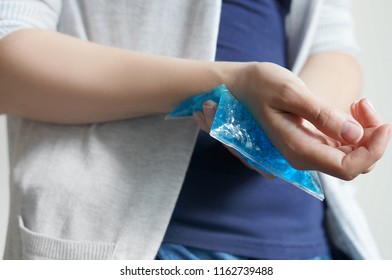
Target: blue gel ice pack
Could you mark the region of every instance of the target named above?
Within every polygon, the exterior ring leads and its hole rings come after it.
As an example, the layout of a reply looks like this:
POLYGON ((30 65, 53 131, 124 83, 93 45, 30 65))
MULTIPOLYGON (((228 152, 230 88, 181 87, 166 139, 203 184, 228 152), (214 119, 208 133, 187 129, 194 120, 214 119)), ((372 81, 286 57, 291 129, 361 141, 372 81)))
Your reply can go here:
POLYGON ((227 88, 223 84, 209 92, 196 96, 185 101, 172 111, 168 117, 181 117, 192 116, 194 112, 201 111, 203 103, 208 100, 212 100, 218 104, 217 111, 210 131, 210 135, 224 144, 233 148, 251 165, 260 170, 287 181, 319 199, 324 200, 324 194, 316 171, 301 170, 297 170, 291 166, 279 151, 274 147, 248 109, 243 104, 233 97, 227 88))

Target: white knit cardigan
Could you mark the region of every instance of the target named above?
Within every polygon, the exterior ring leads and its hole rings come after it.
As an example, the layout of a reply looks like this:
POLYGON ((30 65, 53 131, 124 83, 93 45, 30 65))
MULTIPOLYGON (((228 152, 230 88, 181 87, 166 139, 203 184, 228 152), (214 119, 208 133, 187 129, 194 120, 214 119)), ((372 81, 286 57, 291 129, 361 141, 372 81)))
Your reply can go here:
MULTIPOLYGON (((11 176, 11 207, 5 258, 10 259, 153 259, 162 240, 184 178, 197 133, 197 126, 190 120, 164 121, 162 115, 100 124, 73 126, 64 126, 41 123, 8 116, 11 176)), ((221 2, 216 0, 167 0, 163 1, 145 0, 25 0, 0 0, 0 38, 18 29, 35 27, 55 30, 95 42, 144 52, 195 59, 211 60, 215 57, 221 2)), ((290 14, 287 20, 287 27, 290 68, 296 73, 300 71, 308 57, 314 53, 333 50, 346 52, 358 57, 358 50, 354 37, 349 1, 339 0, 293 0, 290 14)), ((341 181, 322 175, 328 206, 327 212, 329 231, 333 241, 339 248, 355 259, 378 258, 378 253, 361 212, 353 198, 352 187, 344 185, 341 181)))

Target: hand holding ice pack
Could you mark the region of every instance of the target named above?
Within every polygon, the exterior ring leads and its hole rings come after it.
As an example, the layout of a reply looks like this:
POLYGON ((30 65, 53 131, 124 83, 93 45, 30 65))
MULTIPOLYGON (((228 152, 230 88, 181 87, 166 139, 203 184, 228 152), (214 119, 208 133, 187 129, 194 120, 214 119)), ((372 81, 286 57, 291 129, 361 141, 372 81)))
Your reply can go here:
POLYGON ((223 84, 209 92, 192 98, 187 100, 181 104, 170 113, 170 117, 179 117, 192 116, 194 112, 201 111, 203 103, 208 100, 212 100, 218 104, 217 111, 210 131, 210 135, 226 145, 233 148, 251 165, 263 171, 285 180, 311 194, 321 200, 324 200, 324 194, 316 172, 310 171, 297 170, 292 167, 278 150, 274 147, 250 112, 243 104, 233 97, 227 88, 223 84))

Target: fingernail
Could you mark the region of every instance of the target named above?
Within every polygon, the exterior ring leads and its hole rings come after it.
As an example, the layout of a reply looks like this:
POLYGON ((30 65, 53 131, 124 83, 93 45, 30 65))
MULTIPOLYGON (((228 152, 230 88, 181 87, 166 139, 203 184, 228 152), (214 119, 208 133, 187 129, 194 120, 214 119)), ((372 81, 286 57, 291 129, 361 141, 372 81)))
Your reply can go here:
POLYGON ((375 110, 373 104, 367 99, 365 99, 365 103, 368 108, 372 111, 375 112, 375 110))
POLYGON ((203 104, 203 111, 207 118, 214 118, 217 108, 216 103, 207 101, 203 104))
POLYGON ((363 129, 357 124, 351 121, 346 121, 343 125, 343 127, 341 131, 341 137, 345 140, 350 143, 356 143, 359 141, 363 134, 363 129))

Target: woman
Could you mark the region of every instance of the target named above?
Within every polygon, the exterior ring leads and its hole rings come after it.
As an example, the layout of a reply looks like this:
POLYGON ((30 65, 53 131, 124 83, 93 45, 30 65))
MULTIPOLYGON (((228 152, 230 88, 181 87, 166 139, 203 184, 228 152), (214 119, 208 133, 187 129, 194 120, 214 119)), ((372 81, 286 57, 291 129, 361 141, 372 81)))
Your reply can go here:
MULTIPOLYGON (((295 74, 272 63, 209 62, 215 58, 221 7, 220 1, 117 1, 71 1, 0 1, 1 24, 0 31, 3 38, 0 42, 1 80, 0 111, 9 115, 10 155, 12 175, 10 224, 5 258, 58 259, 151 259, 155 257, 165 232, 186 172, 197 131, 196 125, 190 120, 164 122, 162 116, 188 97, 208 90, 223 83, 250 108, 274 144, 295 167, 318 170, 343 179, 351 179, 369 169, 382 156, 390 135, 390 126, 382 123, 363 101, 352 105, 353 118, 344 114, 335 107, 346 108, 357 97, 359 80, 358 67, 353 57, 358 52, 352 36, 348 10, 340 1, 292 1, 290 10, 287 65, 295 74), (295 121, 300 116, 318 127, 309 134, 295 121), (306 146, 303 140, 304 134, 309 136, 306 146)), ((326 185, 331 224, 349 247, 338 246, 353 258, 367 258, 378 256, 364 235, 350 236, 344 225, 350 214, 339 201, 345 194, 334 190, 333 185, 326 185)), ((207 121, 212 119, 207 107, 203 118, 207 121)))

